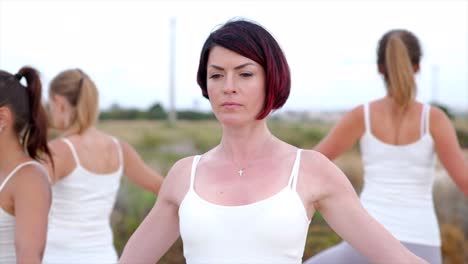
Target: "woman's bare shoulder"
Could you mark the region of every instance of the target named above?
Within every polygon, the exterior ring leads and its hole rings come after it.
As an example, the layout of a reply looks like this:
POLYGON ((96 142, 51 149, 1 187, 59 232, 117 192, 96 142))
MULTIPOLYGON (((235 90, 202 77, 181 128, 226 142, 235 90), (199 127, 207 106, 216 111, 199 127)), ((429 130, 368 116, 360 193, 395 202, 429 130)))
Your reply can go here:
POLYGON ((305 179, 308 184, 324 186, 333 185, 343 181, 346 178, 341 170, 331 161, 324 155, 317 151, 311 150, 303 150, 303 156, 301 160, 301 173, 305 179))
MULTIPOLYGON (((59 154, 64 154, 62 153, 68 152, 69 147, 67 146, 62 137, 58 138, 56 138, 52 140, 49 141, 48 144, 49 147, 52 152, 59 152, 59 154)), ((54 155, 54 153, 51 154, 54 155)))
POLYGON ((329 160, 326 156, 319 152, 318 151, 312 150, 307 149, 302 151, 301 163, 302 165, 301 167, 307 172, 323 171, 330 167, 333 163, 333 162, 329 160))
POLYGON ((189 156, 176 161, 169 171, 167 175, 164 179, 159 195, 159 197, 165 199, 174 204, 179 205, 182 201, 188 191, 190 186, 191 176, 191 172, 193 163, 195 156, 189 156))
POLYGON ((15 186, 22 186, 17 189, 20 190, 35 190, 37 191, 44 190, 48 191, 50 188, 50 181, 49 176, 45 167, 44 167, 38 163, 33 164, 25 165, 17 171, 12 179, 15 186))
POLYGON ((169 172, 166 178, 170 177, 175 178, 181 177, 182 174, 182 176, 188 172, 190 172, 192 167, 193 162, 196 156, 189 156, 176 161, 174 164, 169 171, 169 172))

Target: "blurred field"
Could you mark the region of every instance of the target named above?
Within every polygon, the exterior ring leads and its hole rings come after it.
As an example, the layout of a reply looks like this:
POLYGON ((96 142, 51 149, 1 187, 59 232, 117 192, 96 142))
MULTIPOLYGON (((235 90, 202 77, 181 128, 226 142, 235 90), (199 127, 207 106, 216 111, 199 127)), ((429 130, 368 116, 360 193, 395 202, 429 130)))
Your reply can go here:
MULTIPOLYGON (((147 163, 165 175, 175 161, 186 156, 202 153, 217 144, 220 140, 221 130, 215 121, 200 121, 196 122, 180 121, 174 128, 163 122, 141 121, 107 121, 99 123, 100 128, 128 142, 135 147, 147 163)), ((444 264, 468 263, 468 256, 463 252, 468 252, 468 200, 454 185, 443 169, 439 168, 438 176, 435 183, 434 192, 437 213, 440 223, 443 243, 444 264)), ((151 208, 156 198, 149 192, 142 190, 123 178, 116 206, 112 216, 112 226, 114 231, 116 248, 120 253, 128 239, 151 208)), ((325 134, 332 125, 318 122, 284 122, 270 121, 269 126, 274 134, 285 141, 302 148, 312 148, 325 134)), ((316 214, 310 226, 304 255, 304 259, 337 243, 341 240, 328 226, 318 213, 316 214)), ((358 193, 362 187, 362 167, 359 151, 355 148, 335 161, 349 178, 358 193)), ((182 253, 182 246, 180 238, 159 263, 170 264, 185 263, 182 253)), ((458 119, 455 123, 460 130, 468 133, 468 122, 458 119)))

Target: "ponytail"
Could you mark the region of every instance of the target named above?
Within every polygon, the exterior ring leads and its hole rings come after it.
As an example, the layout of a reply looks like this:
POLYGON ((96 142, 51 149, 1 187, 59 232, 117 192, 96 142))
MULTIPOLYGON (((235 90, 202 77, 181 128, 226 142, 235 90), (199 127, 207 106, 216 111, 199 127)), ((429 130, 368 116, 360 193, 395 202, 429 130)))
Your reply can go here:
POLYGON ((387 86, 388 95, 392 97, 399 106, 405 109, 416 94, 416 82, 414 77, 415 69, 414 67, 419 67, 420 60, 422 56, 422 50, 418 38, 410 31, 403 29, 395 29, 389 31, 383 35, 379 42, 377 50, 377 61, 380 71, 383 75, 387 86))
POLYGON ((29 122, 25 126, 25 130, 22 139, 23 145, 26 149, 30 157, 36 160, 40 158, 40 153, 45 153, 52 160, 50 151, 47 144, 47 122, 48 122, 46 113, 41 103, 42 93, 42 87, 38 72, 34 69, 30 67, 22 67, 15 76, 18 80, 22 77, 25 77, 27 84, 26 90, 28 95, 29 115, 27 119, 29 122))
POLYGON ((80 127, 78 133, 82 132, 89 127, 95 124, 98 118, 98 93, 96 88, 93 83, 87 75, 80 70, 77 70, 82 74, 82 78, 80 80, 80 89, 76 106, 76 120, 80 127))
POLYGON ((65 97, 73 108, 73 114, 72 114, 69 127, 64 128, 68 134, 81 133, 96 123, 99 114, 98 103, 98 91, 93 81, 89 77, 89 76, 79 69, 72 69, 70 70, 66 70, 58 74, 52 81, 50 87, 50 94, 52 95, 56 94, 65 97))
POLYGON ((397 104, 403 108, 406 108, 411 100, 415 97, 416 91, 416 84, 414 76, 414 70, 405 44, 397 34, 393 34, 389 37, 385 53, 386 60, 385 66, 386 70, 388 91, 390 96, 394 99, 397 104))

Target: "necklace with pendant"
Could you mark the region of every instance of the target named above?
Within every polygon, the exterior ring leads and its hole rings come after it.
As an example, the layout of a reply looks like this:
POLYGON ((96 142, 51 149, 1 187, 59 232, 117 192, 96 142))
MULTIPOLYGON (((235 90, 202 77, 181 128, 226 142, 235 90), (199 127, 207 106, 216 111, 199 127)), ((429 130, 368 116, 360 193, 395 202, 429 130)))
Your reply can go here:
POLYGON ((240 168, 238 171, 239 176, 241 176, 241 178, 244 174, 246 169, 250 168, 251 166, 252 168, 252 163, 250 163, 245 166, 240 168))
MULTIPOLYGON (((240 177, 243 177, 245 173, 246 170, 253 166, 254 166, 254 162, 252 161, 248 163, 244 166, 239 166, 237 164, 231 157, 231 161, 233 165, 239 168, 240 167, 240 168, 237 172, 240 177)), ((268 142, 271 142, 271 138, 272 139, 274 138, 272 137, 268 139, 267 139, 259 149, 264 149, 268 142)))

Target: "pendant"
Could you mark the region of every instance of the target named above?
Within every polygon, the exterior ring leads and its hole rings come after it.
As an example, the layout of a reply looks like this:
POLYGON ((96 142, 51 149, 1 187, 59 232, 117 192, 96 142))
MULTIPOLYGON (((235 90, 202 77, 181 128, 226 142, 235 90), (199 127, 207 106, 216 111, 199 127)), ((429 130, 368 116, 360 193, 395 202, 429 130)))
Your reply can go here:
POLYGON ((243 176, 244 170, 244 168, 242 168, 238 171, 239 175, 239 176, 243 176))

